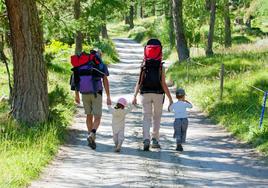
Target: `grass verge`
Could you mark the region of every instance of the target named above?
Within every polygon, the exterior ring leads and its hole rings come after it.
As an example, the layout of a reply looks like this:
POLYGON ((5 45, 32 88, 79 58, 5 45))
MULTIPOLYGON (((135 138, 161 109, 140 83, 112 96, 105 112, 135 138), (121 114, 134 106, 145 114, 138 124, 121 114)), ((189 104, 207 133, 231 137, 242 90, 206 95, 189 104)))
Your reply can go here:
MULTIPOLYGON (((10 188, 27 186, 34 179, 38 178, 41 171, 55 155, 59 147, 64 141, 66 134, 66 127, 70 124, 75 112, 75 107, 73 100, 72 92, 70 92, 69 81, 71 70, 71 66, 69 60, 71 54, 73 54, 74 48, 57 41, 52 41, 46 48, 45 58, 48 66, 48 79, 49 99, 50 113, 48 122, 30 127, 26 125, 19 124, 13 119, 8 117, 8 113, 10 109, 7 99, 0 101, 0 187, 10 188)), ((91 49, 96 47, 101 49, 104 53, 104 61, 107 63, 114 63, 118 59, 111 41, 102 41, 90 46, 85 46, 85 50, 91 49)), ((0 66, 0 73, 1 96, 8 96, 8 88, 6 75, 4 66, 0 66)))
POLYGON ((259 130, 258 126, 261 110, 263 95, 263 93, 250 87, 254 86, 266 91, 268 90, 268 78, 267 74, 268 68, 268 51, 267 51, 239 53, 234 54, 230 53, 219 55, 209 58, 203 57, 193 58, 191 62, 184 62, 180 64, 176 64, 169 68, 168 76, 175 82, 178 87, 185 87, 188 94, 195 104, 208 113, 211 119, 223 125, 237 137, 249 143, 254 147, 268 155, 268 120, 267 109, 264 117, 263 128, 259 130), (221 63, 225 64, 225 70, 224 91, 222 100, 219 99, 220 93, 220 87, 219 74, 221 63))

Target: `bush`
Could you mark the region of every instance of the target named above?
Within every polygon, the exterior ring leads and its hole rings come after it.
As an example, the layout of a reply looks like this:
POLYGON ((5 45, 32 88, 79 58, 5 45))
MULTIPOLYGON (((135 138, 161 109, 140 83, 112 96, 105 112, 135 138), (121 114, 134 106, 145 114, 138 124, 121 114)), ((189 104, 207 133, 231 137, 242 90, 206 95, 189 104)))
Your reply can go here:
POLYGON ((93 43, 92 46, 93 44, 94 48, 96 48, 100 49, 103 53, 103 59, 106 64, 111 64, 115 63, 119 61, 118 55, 116 51, 115 47, 112 41, 110 40, 105 39, 103 40, 102 40, 98 42, 93 43))
POLYGON ((141 26, 136 26, 138 27, 134 27, 131 31, 130 29, 128 37, 129 36, 131 38, 132 38, 138 42, 140 42, 145 38, 147 30, 143 27, 141 26))
POLYGON ((232 38, 232 43, 235 44, 241 44, 250 43, 251 41, 248 37, 244 36, 235 36, 233 37, 232 38))

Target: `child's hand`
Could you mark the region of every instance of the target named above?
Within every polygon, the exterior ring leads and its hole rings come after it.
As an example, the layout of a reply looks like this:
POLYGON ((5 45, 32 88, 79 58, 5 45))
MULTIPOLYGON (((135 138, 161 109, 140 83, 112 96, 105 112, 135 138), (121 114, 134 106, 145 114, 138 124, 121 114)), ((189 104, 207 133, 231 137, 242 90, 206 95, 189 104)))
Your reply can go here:
POLYGON ((174 102, 170 102, 168 108, 168 112, 171 112, 170 108, 173 103, 174 102))

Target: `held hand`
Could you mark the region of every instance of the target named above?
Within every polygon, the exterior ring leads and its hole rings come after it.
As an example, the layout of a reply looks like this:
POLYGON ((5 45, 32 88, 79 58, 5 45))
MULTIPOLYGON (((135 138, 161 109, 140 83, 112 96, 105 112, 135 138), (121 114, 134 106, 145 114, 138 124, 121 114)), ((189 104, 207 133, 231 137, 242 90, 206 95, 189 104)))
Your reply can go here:
POLYGON ((172 103, 170 103, 168 107, 168 112, 172 111, 170 109, 170 107, 172 103))
POLYGON ((132 101, 133 106, 134 105, 137 105, 137 100, 135 96, 132 101))
POLYGON ((110 97, 107 97, 107 105, 110 106, 112 104, 111 99, 110 97))
POLYGON ((75 98, 75 102, 78 104, 80 104, 80 99, 79 95, 76 95, 75 98))
POLYGON ((168 107, 168 111, 170 112, 170 108, 173 103, 172 99, 171 101, 170 99, 168 107))

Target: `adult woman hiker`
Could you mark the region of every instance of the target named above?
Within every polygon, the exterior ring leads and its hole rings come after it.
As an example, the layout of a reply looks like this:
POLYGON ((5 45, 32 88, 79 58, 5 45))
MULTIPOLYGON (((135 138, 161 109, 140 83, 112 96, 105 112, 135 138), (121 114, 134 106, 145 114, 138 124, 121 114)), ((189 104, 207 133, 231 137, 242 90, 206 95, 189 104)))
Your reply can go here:
POLYGON ((161 42, 157 39, 150 39, 147 43, 144 52, 144 59, 143 64, 140 71, 139 80, 137 81, 134 93, 134 97, 132 102, 135 106, 138 103, 136 98, 139 91, 142 98, 141 100, 143 108, 143 136, 144 150, 148 151, 150 147, 150 128, 153 124, 152 139, 152 148, 160 148, 159 139, 159 133, 162 111, 164 99, 164 94, 166 94, 169 100, 169 106, 173 103, 169 90, 166 83, 165 70, 163 66, 162 59, 162 47, 161 42))

